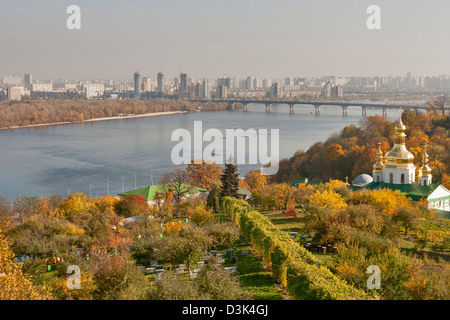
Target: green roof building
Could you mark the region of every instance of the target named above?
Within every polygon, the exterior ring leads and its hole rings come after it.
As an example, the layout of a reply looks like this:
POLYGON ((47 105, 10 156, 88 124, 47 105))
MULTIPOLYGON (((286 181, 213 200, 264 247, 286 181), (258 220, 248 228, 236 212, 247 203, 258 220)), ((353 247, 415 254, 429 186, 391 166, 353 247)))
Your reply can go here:
MULTIPOLYGON (((167 191, 167 186, 160 184, 161 185, 156 185, 143 187, 138 189, 126 192, 119 194, 119 196, 123 196, 124 197, 128 195, 134 194, 135 195, 141 195, 150 203, 154 200, 156 193, 163 193, 167 191)), ((191 187, 192 189, 191 195, 196 194, 204 194, 206 197, 209 191, 208 190, 196 187, 191 187)), ((182 188, 184 186, 189 187, 191 186, 182 184, 182 188)))

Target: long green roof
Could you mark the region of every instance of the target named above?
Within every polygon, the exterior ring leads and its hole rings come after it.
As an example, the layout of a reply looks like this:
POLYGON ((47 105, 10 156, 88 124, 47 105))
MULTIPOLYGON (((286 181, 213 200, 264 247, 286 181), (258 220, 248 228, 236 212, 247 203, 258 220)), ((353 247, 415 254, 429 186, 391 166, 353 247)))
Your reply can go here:
POLYGON ((421 186, 417 183, 405 184, 394 184, 382 182, 372 182, 362 187, 352 186, 349 187, 354 190, 360 190, 361 188, 372 189, 370 190, 380 189, 387 188, 385 189, 397 190, 408 195, 413 201, 418 201, 423 198, 427 198, 440 184, 430 184, 426 186, 421 186))
MULTIPOLYGON (((130 191, 119 194, 119 196, 126 196, 132 194, 139 195, 137 194, 143 195, 146 200, 147 198, 147 201, 151 201, 154 199, 155 195, 157 192, 162 193, 166 191, 165 185, 160 184, 160 185, 147 186, 145 187, 130 191)), ((196 193, 198 193, 207 192, 208 190, 196 187, 192 187, 195 191, 194 192, 190 192, 191 194, 196 193)), ((182 187, 191 187, 187 185, 186 184, 182 184, 182 187)))

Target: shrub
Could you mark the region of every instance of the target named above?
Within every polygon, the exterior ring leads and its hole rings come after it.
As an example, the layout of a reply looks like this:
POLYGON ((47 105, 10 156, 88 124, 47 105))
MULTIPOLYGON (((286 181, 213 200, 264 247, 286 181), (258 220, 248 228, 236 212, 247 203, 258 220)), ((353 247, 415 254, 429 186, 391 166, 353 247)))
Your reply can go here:
POLYGON ((355 288, 336 276, 328 268, 321 266, 319 268, 318 263, 312 254, 292 240, 286 233, 281 231, 272 224, 268 218, 256 211, 250 211, 250 208, 245 201, 237 201, 230 198, 224 198, 224 202, 228 204, 221 207, 228 213, 233 221, 237 224, 245 238, 251 243, 257 253, 261 255, 266 265, 270 266, 274 278, 286 287, 288 294, 295 299, 367 299, 368 297, 363 291, 355 288))

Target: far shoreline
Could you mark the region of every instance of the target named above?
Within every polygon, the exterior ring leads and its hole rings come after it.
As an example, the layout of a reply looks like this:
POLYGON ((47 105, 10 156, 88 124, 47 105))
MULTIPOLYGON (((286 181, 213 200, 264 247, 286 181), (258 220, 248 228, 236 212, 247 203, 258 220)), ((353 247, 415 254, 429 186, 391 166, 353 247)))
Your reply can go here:
POLYGON ((80 123, 92 122, 112 120, 127 119, 146 117, 158 116, 178 114, 184 114, 189 112, 187 111, 169 111, 165 112, 156 112, 140 114, 133 115, 117 116, 107 117, 95 118, 79 121, 70 121, 60 122, 48 123, 36 124, 24 126, 16 126, 4 128, 0 128, 0 130, 5 130, 20 129, 40 127, 49 126, 60 125, 80 123))

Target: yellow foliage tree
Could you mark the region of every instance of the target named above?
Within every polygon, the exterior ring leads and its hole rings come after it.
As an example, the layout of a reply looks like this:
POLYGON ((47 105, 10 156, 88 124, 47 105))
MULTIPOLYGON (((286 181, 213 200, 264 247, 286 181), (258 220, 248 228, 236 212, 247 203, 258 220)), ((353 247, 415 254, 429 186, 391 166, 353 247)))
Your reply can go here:
POLYGON ((77 220, 88 213, 92 211, 94 203, 89 196, 82 193, 76 193, 68 196, 66 200, 61 203, 60 208, 60 217, 66 219, 73 220, 77 220))
POLYGON ((41 288, 33 286, 31 278, 23 273, 22 264, 13 262, 14 254, 11 250, 9 241, 6 238, 0 229, 0 300, 47 300, 52 299, 52 295, 48 293, 45 287, 41 288))
POLYGON ((378 190, 364 190, 358 191, 353 193, 353 199, 357 202, 373 205, 385 213, 390 214, 395 214, 395 208, 404 207, 412 207, 408 197, 404 194, 402 194, 399 190, 381 189, 378 190))
POLYGON ((164 233, 168 235, 169 234, 175 234, 180 232, 182 227, 183 223, 182 221, 168 221, 164 226, 164 233))
POLYGON ((94 295, 97 290, 97 286, 91 274, 85 272, 81 272, 80 281, 80 289, 69 289, 67 285, 67 279, 63 277, 54 279, 49 283, 49 287, 55 297, 62 300, 90 300, 94 298, 94 295))
POLYGON ((267 184, 267 180, 265 176, 263 174, 262 176, 259 170, 257 171, 252 171, 248 172, 245 176, 245 180, 251 189, 251 190, 261 188, 267 184))
POLYGON ((317 189, 313 194, 308 197, 308 200, 310 204, 316 205, 320 207, 328 207, 336 209, 344 208, 348 206, 343 199, 340 194, 337 193, 333 191, 325 190, 321 192, 317 189))

